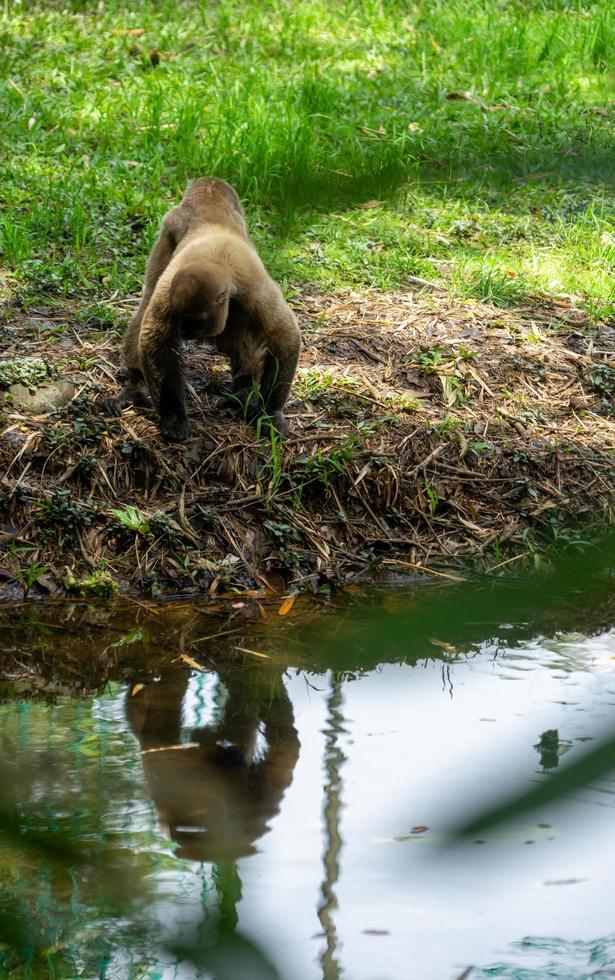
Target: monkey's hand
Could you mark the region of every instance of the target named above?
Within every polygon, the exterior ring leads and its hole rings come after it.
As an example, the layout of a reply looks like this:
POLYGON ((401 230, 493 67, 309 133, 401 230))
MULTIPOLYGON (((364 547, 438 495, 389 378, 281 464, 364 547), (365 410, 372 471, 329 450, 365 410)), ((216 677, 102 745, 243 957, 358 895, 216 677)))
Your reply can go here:
POLYGON ((102 399, 99 404, 102 414, 109 416, 119 416, 126 405, 130 403, 126 402, 123 402, 119 395, 118 397, 111 397, 102 399))
POLYGON ((160 425, 161 434, 165 440, 172 442, 183 442, 190 436, 191 428, 188 418, 183 415, 175 414, 167 416, 161 418, 160 425))
POLYGON ((116 396, 103 399, 100 403, 100 407, 103 414, 114 416, 119 416, 126 407, 134 405, 145 407, 151 407, 151 402, 142 386, 131 382, 124 386, 116 396))

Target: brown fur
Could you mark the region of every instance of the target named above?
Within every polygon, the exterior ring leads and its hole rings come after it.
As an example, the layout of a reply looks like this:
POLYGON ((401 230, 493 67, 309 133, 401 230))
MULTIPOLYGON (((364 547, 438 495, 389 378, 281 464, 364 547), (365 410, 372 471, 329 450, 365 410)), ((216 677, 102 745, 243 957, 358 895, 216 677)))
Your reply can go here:
POLYGON ((296 369, 300 346, 299 327, 277 284, 269 277, 248 234, 244 213, 237 195, 228 184, 216 178, 204 178, 191 182, 181 202, 165 216, 161 232, 148 261, 143 296, 124 338, 124 359, 130 376, 127 386, 105 408, 116 415, 128 404, 147 404, 146 387, 159 412, 162 435, 171 440, 181 441, 189 435, 181 350, 183 340, 210 340, 219 350, 230 355, 234 394, 227 402, 236 405, 251 422, 264 415, 279 433, 288 429, 283 410, 296 369))
POLYGON ((217 666, 218 679, 226 691, 227 699, 214 721, 191 732, 191 745, 184 744, 181 751, 177 751, 182 725, 182 708, 188 684, 188 671, 167 671, 155 682, 136 685, 126 699, 126 712, 129 723, 141 746, 144 769, 151 795, 161 821, 178 846, 177 857, 201 861, 229 861, 255 852, 258 841, 279 809, 282 797, 291 783, 300 748, 291 702, 285 689, 281 670, 241 668, 234 662, 229 668, 221 659, 217 666), (254 750, 259 732, 266 737, 267 751, 262 757, 254 750))

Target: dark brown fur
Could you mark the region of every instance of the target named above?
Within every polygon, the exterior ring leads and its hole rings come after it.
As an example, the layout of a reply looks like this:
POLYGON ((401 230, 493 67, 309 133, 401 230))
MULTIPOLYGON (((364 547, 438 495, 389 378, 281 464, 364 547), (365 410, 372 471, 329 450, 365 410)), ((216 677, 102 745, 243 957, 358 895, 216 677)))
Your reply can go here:
POLYGON ((204 178, 191 182, 180 204, 165 215, 161 232, 148 261, 143 296, 124 338, 124 358, 129 375, 128 383, 114 399, 106 401, 106 410, 118 415, 127 404, 147 404, 147 390, 159 412, 161 432, 168 440, 183 441, 191 430, 187 416, 181 347, 183 340, 210 340, 219 350, 230 355, 234 394, 226 402, 237 407, 251 421, 265 416, 277 431, 285 434, 287 426, 283 411, 296 369, 300 346, 299 327, 279 288, 268 275, 248 235, 244 213, 237 195, 228 184, 216 178, 204 178))

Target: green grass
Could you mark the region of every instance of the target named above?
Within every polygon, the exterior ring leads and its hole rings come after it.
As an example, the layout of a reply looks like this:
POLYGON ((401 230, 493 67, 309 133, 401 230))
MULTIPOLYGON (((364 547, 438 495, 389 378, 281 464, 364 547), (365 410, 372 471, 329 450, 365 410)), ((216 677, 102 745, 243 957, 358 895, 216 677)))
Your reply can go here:
POLYGON ((290 0, 130 3, 65 0, 38 4, 5 2, 0 15, 0 139, 5 150, 0 165, 0 238, 2 277, 25 302, 50 294, 77 298, 83 313, 108 324, 111 297, 139 291, 146 256, 163 213, 181 194, 187 178, 214 173, 234 183, 246 204, 255 239, 270 269, 287 286, 406 288, 413 276, 446 281, 453 293, 507 305, 523 301, 528 292, 577 294, 596 317, 615 309, 614 84, 615 7, 610 0, 583 3, 561 0, 424 0, 420 2, 290 0), (143 35, 120 33, 141 27, 143 35))

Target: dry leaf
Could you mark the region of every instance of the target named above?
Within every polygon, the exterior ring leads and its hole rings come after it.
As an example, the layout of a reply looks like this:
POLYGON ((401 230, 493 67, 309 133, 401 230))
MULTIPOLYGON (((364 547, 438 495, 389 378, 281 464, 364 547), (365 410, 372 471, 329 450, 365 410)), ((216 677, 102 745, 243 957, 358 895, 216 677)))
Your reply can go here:
POLYGON ((286 585, 285 581, 282 575, 274 571, 269 571, 266 573, 259 573, 254 576, 256 582, 270 591, 274 593, 280 593, 284 592, 286 585))
POLYGON ((474 97, 470 93, 462 91, 451 91, 446 93, 446 99, 453 101, 466 101, 475 102, 474 97))
POLYGON ((204 672, 204 668, 193 659, 185 654, 180 654, 180 659, 193 669, 194 669, 200 672, 204 672))
POLYGON ((36 580, 36 585, 40 587, 49 593, 53 593, 60 590, 58 584, 52 575, 43 573, 36 580))
POLYGON ((278 615, 285 616, 292 608, 297 598, 297 594, 292 594, 285 598, 278 610, 278 615))
POLYGON ((145 34, 145 28, 134 28, 132 29, 114 29, 110 32, 114 35, 119 36, 132 36, 136 37, 145 34))
POLYGON ((458 652, 456 647, 453 645, 444 641, 434 638, 430 638, 430 642, 434 645, 439 647, 449 652, 453 652, 454 653, 458 652))
POLYGON ((140 683, 138 683, 133 686, 131 690, 130 695, 132 697, 136 696, 140 691, 144 689, 144 685, 140 683))
POLYGON ((364 209, 369 209, 377 207, 381 205, 382 201, 374 199, 369 200, 369 201, 359 204, 359 208, 364 209))

